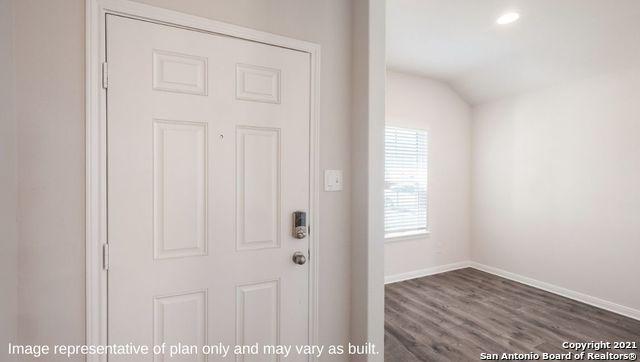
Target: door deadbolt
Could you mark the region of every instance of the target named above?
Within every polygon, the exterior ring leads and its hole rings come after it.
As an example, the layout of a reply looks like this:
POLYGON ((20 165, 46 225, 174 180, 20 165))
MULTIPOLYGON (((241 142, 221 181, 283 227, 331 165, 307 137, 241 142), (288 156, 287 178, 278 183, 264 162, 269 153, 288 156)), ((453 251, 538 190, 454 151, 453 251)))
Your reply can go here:
POLYGON ((300 211, 295 211, 293 214, 293 228, 292 233, 294 238, 300 239, 304 239, 307 235, 306 212, 300 211))
POLYGON ((294 263, 298 265, 302 265, 306 263, 306 257, 303 253, 299 252, 295 252, 293 255, 292 259, 294 263))

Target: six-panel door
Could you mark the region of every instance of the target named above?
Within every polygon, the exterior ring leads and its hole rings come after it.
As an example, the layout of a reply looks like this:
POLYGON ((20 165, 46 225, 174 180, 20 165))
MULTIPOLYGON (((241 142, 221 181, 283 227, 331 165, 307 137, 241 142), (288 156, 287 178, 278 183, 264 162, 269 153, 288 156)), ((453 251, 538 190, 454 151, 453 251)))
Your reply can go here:
MULTIPOLYGON (((108 277, 108 343, 211 345, 221 343, 225 345, 298 345, 308 343, 308 264, 298 266, 290 260, 295 251, 308 251, 308 239, 293 239, 291 213, 309 208, 309 129, 310 63, 309 54, 263 44, 116 16, 107 15, 107 58, 110 82, 107 90, 108 166, 108 238, 110 246, 110 267, 108 277)), ((110 360, 205 361, 207 357, 185 355, 174 358, 110 356, 110 360)), ((240 361, 269 361, 277 357, 239 356, 240 361)), ((291 356, 286 360, 306 360, 301 356, 291 356)), ((219 356, 208 356, 209 361, 219 360, 219 356)))

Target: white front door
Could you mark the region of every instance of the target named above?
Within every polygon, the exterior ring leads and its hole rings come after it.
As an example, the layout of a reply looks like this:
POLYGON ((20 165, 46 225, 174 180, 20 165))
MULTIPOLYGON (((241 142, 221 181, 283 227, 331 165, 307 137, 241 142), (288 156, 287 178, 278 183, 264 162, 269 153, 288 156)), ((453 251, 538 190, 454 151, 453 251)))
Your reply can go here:
MULTIPOLYGON (((108 238, 110 252, 108 278, 108 343, 153 345, 181 343, 187 345, 298 345, 308 343, 309 262, 300 266, 291 260, 296 251, 308 254, 309 238, 293 238, 292 212, 310 210, 309 171, 310 55, 306 53, 225 36, 216 35, 107 14, 107 49, 108 79, 107 102, 108 238)), ((168 360, 205 361, 207 357, 182 355, 173 359, 156 357, 156 361, 168 360)), ((270 361, 278 358, 265 356, 239 356, 240 361, 270 361)), ((110 356, 110 360, 154 360, 154 356, 139 357, 110 356)), ((307 360, 302 356, 289 356, 288 360, 307 360)), ((217 356, 208 356, 209 362, 221 359, 217 356)))

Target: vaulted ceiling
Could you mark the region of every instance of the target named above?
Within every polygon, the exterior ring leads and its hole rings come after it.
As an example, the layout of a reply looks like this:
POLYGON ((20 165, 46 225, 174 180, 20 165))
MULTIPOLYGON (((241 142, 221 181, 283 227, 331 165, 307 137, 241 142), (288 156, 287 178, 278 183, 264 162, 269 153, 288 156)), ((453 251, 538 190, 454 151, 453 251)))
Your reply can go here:
POLYGON ((419 74, 447 82, 469 103, 476 104, 515 94, 551 86, 561 83, 627 68, 640 67, 640 1, 634 0, 387 0, 387 62, 390 69, 419 74), (518 22, 498 26, 495 21, 500 15, 509 11, 517 11, 521 16, 518 22))

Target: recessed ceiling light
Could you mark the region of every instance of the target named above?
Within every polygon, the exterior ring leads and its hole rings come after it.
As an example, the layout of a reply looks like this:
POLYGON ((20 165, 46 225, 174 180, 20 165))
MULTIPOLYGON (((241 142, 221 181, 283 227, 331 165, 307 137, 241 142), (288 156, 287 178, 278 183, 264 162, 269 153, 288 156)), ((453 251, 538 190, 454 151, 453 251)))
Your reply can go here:
POLYGON ((512 23, 518 20, 520 16, 519 13, 515 12, 509 12, 500 16, 496 21, 496 23, 500 25, 504 25, 512 23))

